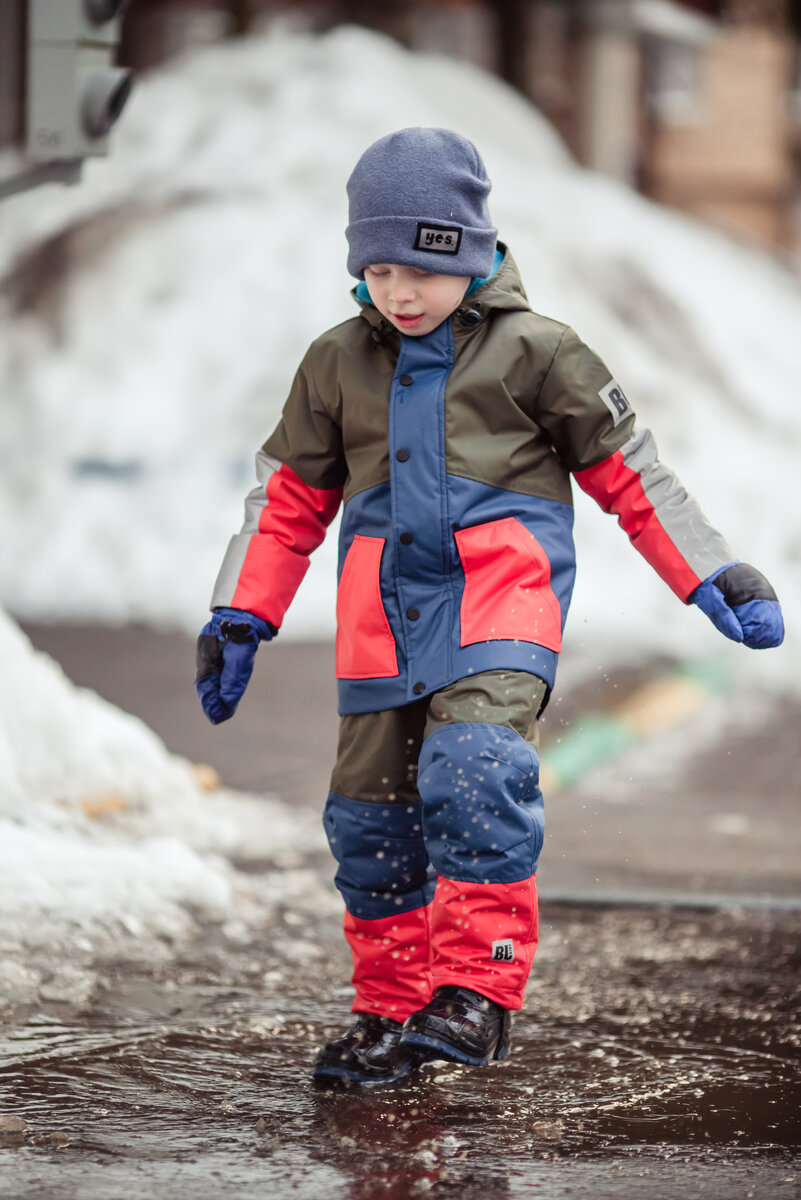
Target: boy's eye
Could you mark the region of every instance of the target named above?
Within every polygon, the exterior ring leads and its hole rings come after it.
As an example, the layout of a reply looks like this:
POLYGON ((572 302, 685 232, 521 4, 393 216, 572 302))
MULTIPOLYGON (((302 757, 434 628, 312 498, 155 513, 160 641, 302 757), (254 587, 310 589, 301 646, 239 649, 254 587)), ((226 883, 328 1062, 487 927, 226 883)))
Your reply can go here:
POLYGON ((389 274, 389 270, 378 268, 374 266, 369 266, 367 269, 372 275, 377 276, 386 276, 389 274))

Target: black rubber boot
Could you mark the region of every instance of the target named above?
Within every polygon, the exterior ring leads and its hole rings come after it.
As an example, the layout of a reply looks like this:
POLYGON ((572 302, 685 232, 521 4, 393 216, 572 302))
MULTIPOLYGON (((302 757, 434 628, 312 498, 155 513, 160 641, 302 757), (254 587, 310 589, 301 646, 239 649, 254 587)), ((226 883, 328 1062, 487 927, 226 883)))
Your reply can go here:
POLYGON ((320 1086, 375 1086, 391 1083, 401 1078, 418 1063, 419 1057, 411 1047, 407 1048, 400 1045, 400 1038, 403 1026, 400 1022, 375 1014, 359 1013, 350 1030, 342 1037, 326 1044, 318 1053, 313 1070, 313 1078, 320 1086))
POLYGON ((508 1057, 511 1025, 510 1013, 499 1004, 470 989, 459 986, 446 985, 438 988, 432 1000, 423 1008, 410 1016, 403 1027, 401 1046, 417 1052, 421 1059, 443 1059, 476 1065, 487 1065, 492 1059, 502 1060, 508 1057))

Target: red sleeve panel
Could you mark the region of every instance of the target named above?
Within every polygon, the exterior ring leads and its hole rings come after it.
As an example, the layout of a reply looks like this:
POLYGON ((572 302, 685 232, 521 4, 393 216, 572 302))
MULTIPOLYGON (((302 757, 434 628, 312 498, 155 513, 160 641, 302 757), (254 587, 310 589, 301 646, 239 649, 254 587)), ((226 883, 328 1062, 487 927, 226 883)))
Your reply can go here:
POLYGON ((241 533, 232 540, 215 588, 212 605, 238 608, 249 611, 279 627, 290 604, 309 566, 309 555, 323 541, 326 530, 336 514, 342 497, 342 488, 320 489, 309 486, 287 465, 262 455, 261 472, 267 480, 248 497, 246 522, 241 533))
POLYGON ((646 430, 638 434, 612 455, 598 464, 575 473, 578 484, 608 513, 613 513, 637 550, 685 603, 692 591, 714 570, 732 560, 732 553, 720 535, 707 521, 696 502, 686 491, 672 472, 659 461, 653 436, 646 430))

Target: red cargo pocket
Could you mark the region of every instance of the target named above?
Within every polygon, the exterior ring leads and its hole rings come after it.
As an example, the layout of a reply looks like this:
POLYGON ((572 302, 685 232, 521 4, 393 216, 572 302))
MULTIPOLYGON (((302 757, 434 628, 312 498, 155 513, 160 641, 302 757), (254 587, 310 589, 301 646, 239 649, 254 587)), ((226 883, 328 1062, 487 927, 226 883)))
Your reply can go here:
POLYGON ((336 605, 337 627, 335 651, 335 675, 341 679, 363 679, 399 675, 395 642, 383 605, 380 588, 380 565, 385 539, 356 535, 347 553, 340 578, 336 605))
POLYGON ((511 517, 455 532, 455 537, 465 576, 465 584, 461 607, 461 646, 488 640, 524 640, 557 651, 561 649, 561 612, 559 603, 550 585, 550 564, 544 548, 517 518, 511 517))

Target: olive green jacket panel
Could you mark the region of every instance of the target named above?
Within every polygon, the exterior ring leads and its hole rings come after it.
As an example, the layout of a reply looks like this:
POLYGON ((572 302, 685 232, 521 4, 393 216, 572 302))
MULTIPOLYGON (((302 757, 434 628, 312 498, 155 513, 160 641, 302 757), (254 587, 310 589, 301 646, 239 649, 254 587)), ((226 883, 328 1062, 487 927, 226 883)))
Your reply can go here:
POLYGON ((307 485, 318 488, 344 487, 346 500, 350 494, 389 480, 388 427, 389 394, 397 355, 370 339, 370 324, 358 315, 318 337, 309 348, 295 377, 278 426, 262 448, 294 471, 307 485))
POLYGON ((565 328, 533 410, 533 416, 548 433, 560 458, 570 472, 577 472, 596 465, 610 457, 631 438, 634 428, 634 413, 618 387, 619 410, 603 396, 615 385, 610 372, 603 362, 569 327, 565 328))
POLYGON ((454 337, 456 359, 445 392, 445 442, 448 473, 511 491, 571 503, 570 481, 564 465, 554 453, 551 435, 534 417, 535 405, 563 331, 558 323, 535 317, 530 311, 490 311, 468 338, 454 337))

